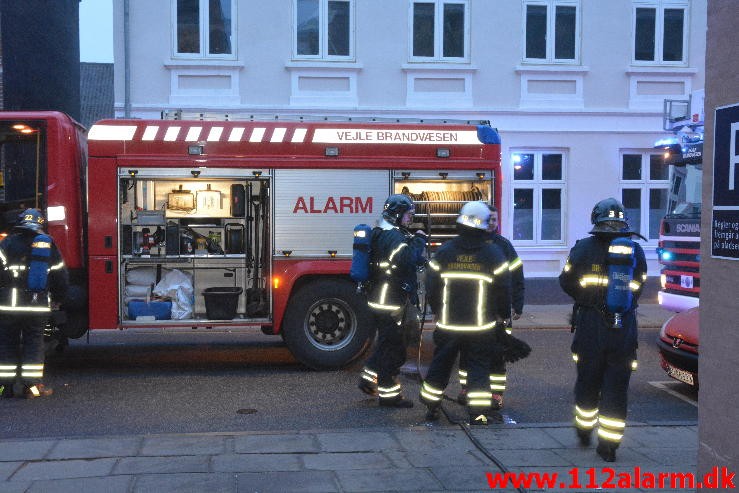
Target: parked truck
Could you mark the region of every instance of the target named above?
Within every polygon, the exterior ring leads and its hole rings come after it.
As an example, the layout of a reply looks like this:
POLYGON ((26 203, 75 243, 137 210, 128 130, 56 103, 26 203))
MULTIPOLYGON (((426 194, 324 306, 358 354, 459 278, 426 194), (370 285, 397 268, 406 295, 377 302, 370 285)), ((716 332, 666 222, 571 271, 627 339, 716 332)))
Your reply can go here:
POLYGON ((379 218, 385 198, 392 193, 407 193, 417 204, 414 227, 425 229, 434 245, 454 235, 454 218, 465 200, 484 200, 501 208, 500 138, 488 122, 416 122, 286 119, 210 120, 108 120, 95 123, 88 132, 64 114, 53 112, 0 113, 0 154, 5 195, 0 195, 4 232, 12 226, 15 213, 24 207, 38 207, 47 214, 49 231, 56 241, 73 276, 69 298, 54 312, 52 332, 63 340, 81 337, 90 331, 135 329, 173 332, 219 328, 231 331, 260 329, 267 334, 280 334, 296 359, 313 368, 338 368, 354 360, 369 346, 375 334, 370 311, 349 276, 353 227, 359 223, 372 224, 379 218))
POLYGON ((704 123, 703 90, 694 92, 689 100, 665 100, 664 128, 673 132, 673 136, 658 141, 654 146, 664 151, 664 164, 670 166, 670 181, 666 214, 661 222, 657 254, 661 265, 661 288, 658 294, 659 303, 667 309, 680 312, 698 305, 700 289, 700 219, 704 123))

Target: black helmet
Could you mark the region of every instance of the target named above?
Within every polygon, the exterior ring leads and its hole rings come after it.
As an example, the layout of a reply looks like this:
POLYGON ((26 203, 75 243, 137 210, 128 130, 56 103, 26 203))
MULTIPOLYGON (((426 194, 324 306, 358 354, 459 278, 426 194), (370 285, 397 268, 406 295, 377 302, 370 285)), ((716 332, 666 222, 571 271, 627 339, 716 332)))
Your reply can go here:
POLYGON ((406 212, 415 210, 414 204, 411 198, 403 194, 393 194, 388 197, 385 202, 383 208, 382 217, 391 224, 395 226, 400 226, 401 219, 406 212))
POLYGON ((629 228, 624 207, 619 201, 612 197, 599 201, 594 207, 591 214, 591 222, 594 226, 590 233, 611 233, 628 232, 629 228))
POLYGON ((42 232, 45 224, 45 219, 40 210, 33 208, 27 209, 19 215, 17 223, 15 227, 18 229, 23 229, 35 232, 42 232))

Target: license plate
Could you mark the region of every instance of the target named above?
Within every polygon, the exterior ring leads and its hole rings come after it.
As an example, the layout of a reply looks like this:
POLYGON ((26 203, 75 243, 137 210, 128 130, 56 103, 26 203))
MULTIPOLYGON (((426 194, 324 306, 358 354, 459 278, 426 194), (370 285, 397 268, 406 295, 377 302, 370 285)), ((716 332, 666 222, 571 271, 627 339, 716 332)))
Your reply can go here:
POLYGON ((681 275, 680 278, 680 283, 682 288, 691 289, 693 288, 693 277, 691 276, 681 275))
POLYGON ((683 382, 692 386, 694 383, 693 375, 689 372, 676 368, 671 365, 668 365, 667 373, 672 377, 683 382))

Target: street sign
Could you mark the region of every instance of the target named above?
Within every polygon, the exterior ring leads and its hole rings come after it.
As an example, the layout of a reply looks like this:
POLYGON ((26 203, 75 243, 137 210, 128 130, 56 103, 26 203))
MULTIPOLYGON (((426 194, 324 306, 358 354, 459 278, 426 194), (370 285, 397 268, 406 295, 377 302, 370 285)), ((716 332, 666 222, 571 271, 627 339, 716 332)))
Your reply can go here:
POLYGON ((711 224, 711 257, 739 260, 739 103, 715 109, 715 120, 712 219, 711 224))

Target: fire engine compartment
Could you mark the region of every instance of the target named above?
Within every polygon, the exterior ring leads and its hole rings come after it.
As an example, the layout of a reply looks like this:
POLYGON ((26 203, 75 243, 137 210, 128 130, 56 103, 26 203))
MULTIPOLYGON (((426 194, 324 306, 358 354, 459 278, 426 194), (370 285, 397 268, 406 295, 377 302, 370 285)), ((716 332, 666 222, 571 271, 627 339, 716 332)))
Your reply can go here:
POLYGON ((229 171, 200 173, 187 169, 139 169, 134 173, 120 168, 118 177, 119 259, 119 321, 126 327, 153 323, 165 325, 198 325, 218 323, 270 324, 272 315, 271 269, 279 270, 279 261, 297 258, 326 259, 351 257, 350 231, 357 218, 346 214, 333 214, 333 208, 322 209, 309 198, 322 193, 338 194, 337 187, 355 188, 360 181, 366 193, 370 187, 377 207, 362 220, 373 221, 379 219, 380 206, 387 193, 404 193, 414 199, 416 209, 411 230, 422 229, 430 235, 431 250, 455 235, 455 220, 462 205, 471 199, 491 203, 494 196, 494 176, 492 171, 441 171, 433 170, 350 172, 346 170, 261 170, 239 175, 229 171), (164 286, 173 276, 179 283, 164 286), (280 191, 275 195, 273 187, 279 182, 280 191))
POLYGON ((395 171, 393 178, 393 193, 400 193, 408 195, 413 199, 416 207, 411 230, 421 229, 428 234, 432 249, 455 235, 456 219, 463 204, 469 201, 483 201, 487 203, 493 203, 494 192, 491 172, 413 172, 395 171))
POLYGON ((248 177, 209 176, 202 179, 190 170, 168 171, 146 170, 141 174, 128 174, 122 169, 119 175, 120 268, 119 273, 119 319, 124 326, 150 323, 155 320, 159 323, 197 323, 205 321, 269 321, 271 310, 271 297, 267 282, 271 263, 270 246, 270 180, 259 171, 248 177))

